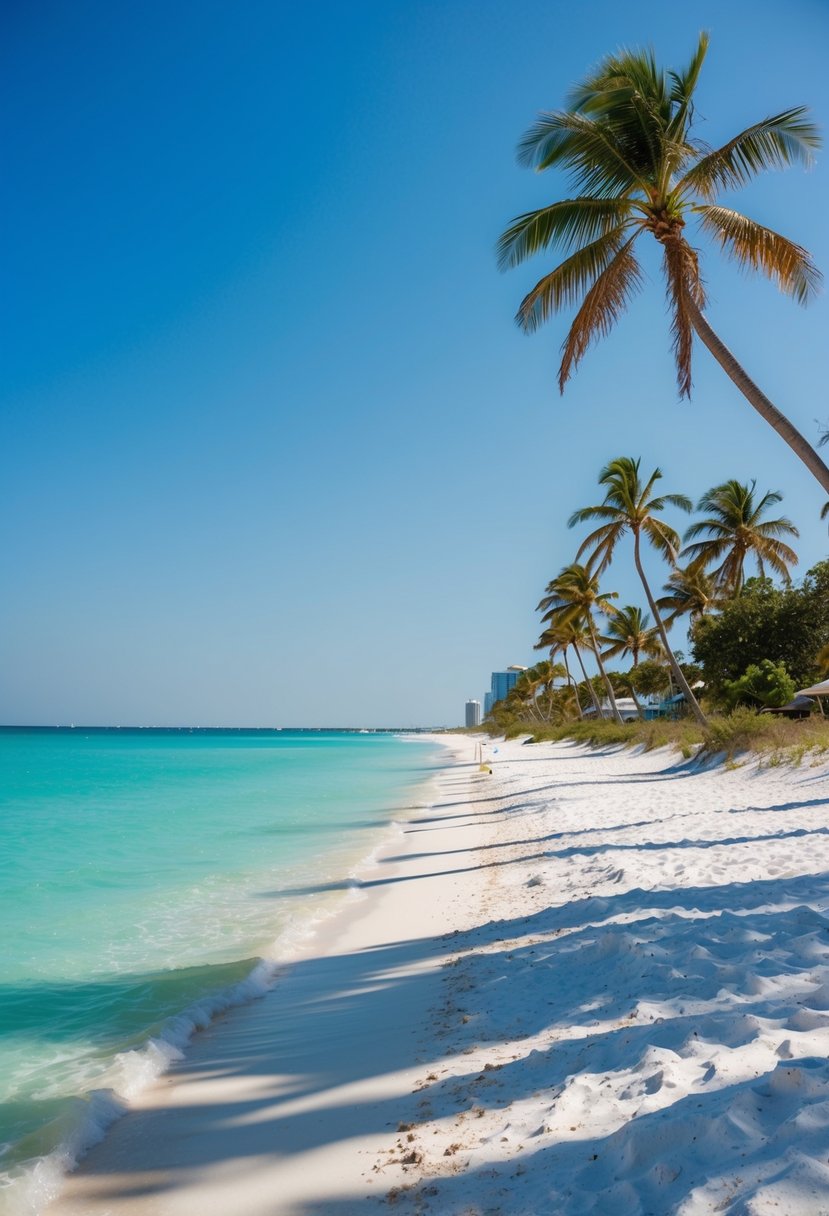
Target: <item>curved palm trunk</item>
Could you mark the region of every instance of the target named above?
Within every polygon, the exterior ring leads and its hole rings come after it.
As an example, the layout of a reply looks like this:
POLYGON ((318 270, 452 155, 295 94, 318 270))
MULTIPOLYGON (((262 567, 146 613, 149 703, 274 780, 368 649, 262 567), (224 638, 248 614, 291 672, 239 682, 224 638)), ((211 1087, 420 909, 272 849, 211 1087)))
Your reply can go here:
POLYGON ((564 663, 567 675, 568 684, 573 692, 576 708, 577 715, 579 720, 583 720, 583 715, 581 707, 577 688, 571 674, 567 654, 568 647, 566 645, 562 651, 564 663))
POLYGON ((812 473, 825 491, 829 492, 829 469, 811 445, 788 419, 765 395, 749 376, 731 352, 719 338, 693 299, 691 292, 686 292, 685 299, 691 322, 698 336, 738 389, 769 425, 773 427, 812 473))
MULTIPOLYGON (((592 643, 592 648, 600 674, 604 683, 613 718, 619 724, 623 724, 616 702, 612 687, 601 659, 600 650, 593 623, 592 616, 587 616, 587 623, 592 643)), ((599 716, 602 716, 599 708, 599 716)))
POLYGON ((679 687, 682 691, 695 717, 700 724, 707 727, 708 723, 685 677, 680 668, 669 644, 665 627, 650 588, 642 565, 640 553, 640 535, 637 529, 634 533, 634 555, 636 567, 665 650, 672 671, 679 687))
MULTIPOLYGON (((601 718, 601 707, 593 685, 588 676, 578 646, 574 647, 583 675, 584 681, 587 686, 592 702, 598 718, 601 718)), ((576 699, 578 704, 578 693, 576 699)))

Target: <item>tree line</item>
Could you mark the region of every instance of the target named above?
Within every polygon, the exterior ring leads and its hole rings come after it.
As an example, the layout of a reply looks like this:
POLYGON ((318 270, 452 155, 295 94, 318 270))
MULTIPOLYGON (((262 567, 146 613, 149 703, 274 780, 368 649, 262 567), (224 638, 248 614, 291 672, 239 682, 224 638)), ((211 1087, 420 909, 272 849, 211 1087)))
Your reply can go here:
POLYGON ((668 506, 690 515, 695 506, 686 494, 659 492, 662 471, 658 468, 643 478, 640 459, 619 456, 602 469, 598 482, 605 492, 602 502, 573 511, 568 526, 594 525, 577 549, 574 559, 550 581, 538 606, 544 626, 536 648, 549 650, 549 657, 522 674, 505 702, 494 708, 494 717, 526 714, 531 719, 557 722, 582 716, 589 707, 601 716, 603 699, 610 716, 621 722, 617 696, 632 696, 641 715, 640 697, 672 689, 682 694, 689 710, 703 726, 707 719, 694 685, 702 685, 709 708, 733 708, 736 704, 780 705, 791 699, 797 688, 829 669, 829 562, 821 563, 795 588, 790 575, 799 558, 789 542, 800 535, 793 521, 775 510, 783 499, 778 491, 757 492, 756 484, 730 480, 707 491, 695 504, 702 517, 689 525, 682 539, 662 514, 668 506), (626 542, 650 611, 633 604, 617 607, 618 593, 602 586, 602 579, 626 542), (645 572, 642 550, 647 546, 669 565, 661 595, 656 595, 645 572), (693 665, 671 647, 668 631, 683 617, 689 618, 693 665), (608 671, 607 660, 630 658, 628 671, 608 671), (588 677, 584 656, 593 658, 599 675, 588 677))

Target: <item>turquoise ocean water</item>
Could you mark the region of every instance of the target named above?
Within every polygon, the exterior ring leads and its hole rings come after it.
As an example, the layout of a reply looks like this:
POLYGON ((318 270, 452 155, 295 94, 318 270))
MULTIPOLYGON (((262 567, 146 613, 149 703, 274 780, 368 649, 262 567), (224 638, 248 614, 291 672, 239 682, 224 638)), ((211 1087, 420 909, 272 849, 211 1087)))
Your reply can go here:
POLYGON ((411 805, 439 756, 434 745, 385 734, 305 731, 244 732, 0 730, 0 1212, 35 1213, 54 1189, 59 1173, 119 1114, 120 1103, 153 1079, 215 1011, 256 996, 274 983, 276 960, 287 958, 317 922, 354 894, 350 877, 411 805))

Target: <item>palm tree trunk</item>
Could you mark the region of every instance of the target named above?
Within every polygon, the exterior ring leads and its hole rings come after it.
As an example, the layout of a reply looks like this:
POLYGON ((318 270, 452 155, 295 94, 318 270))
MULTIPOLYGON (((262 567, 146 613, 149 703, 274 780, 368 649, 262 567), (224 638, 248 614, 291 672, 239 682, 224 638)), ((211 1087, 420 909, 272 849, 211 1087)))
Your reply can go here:
POLYGON ((583 721, 583 715, 580 703, 577 687, 574 682, 570 671, 567 653, 568 646, 565 646, 562 651, 564 663, 567 675, 568 684, 573 691, 578 719, 583 721))
POLYGON ((695 717, 700 724, 707 727, 708 723, 677 661, 669 644, 665 627, 650 588, 642 565, 640 553, 640 537, 639 530, 634 530, 634 555, 636 567, 667 656, 672 670, 678 685, 682 691, 695 717))
POLYGON ((606 691, 614 720, 619 724, 624 724, 617 707, 613 690, 602 661, 593 623, 592 616, 587 616, 587 623, 592 643, 592 648, 606 691))
POLYGON ((574 647, 583 675, 586 684, 598 719, 601 719, 601 707, 593 685, 588 676, 578 646, 574 647))
POLYGON ((765 395, 751 379, 731 352, 719 338, 692 297, 692 292, 686 292, 685 298, 692 325, 700 339, 743 395, 768 424, 772 426, 813 474, 825 491, 829 493, 829 469, 811 445, 788 419, 765 395))

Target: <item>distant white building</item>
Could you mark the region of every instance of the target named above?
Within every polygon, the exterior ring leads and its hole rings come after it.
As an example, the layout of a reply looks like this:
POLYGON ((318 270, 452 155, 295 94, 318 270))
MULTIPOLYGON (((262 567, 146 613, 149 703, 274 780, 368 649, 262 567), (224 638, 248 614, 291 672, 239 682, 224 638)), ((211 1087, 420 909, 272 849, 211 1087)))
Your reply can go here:
MULTIPOLYGON (((634 721, 640 717, 639 711, 635 701, 631 698, 616 696, 615 700, 617 709, 623 721, 634 721)), ((609 700, 605 699, 601 703, 601 717, 605 719, 613 719, 613 712, 609 700)), ((596 710, 592 705, 583 710, 583 716, 588 719, 596 716, 596 710)))
POLYGON ((467 728, 479 726, 481 722, 481 703, 477 700, 468 700, 465 705, 465 724, 467 728))

